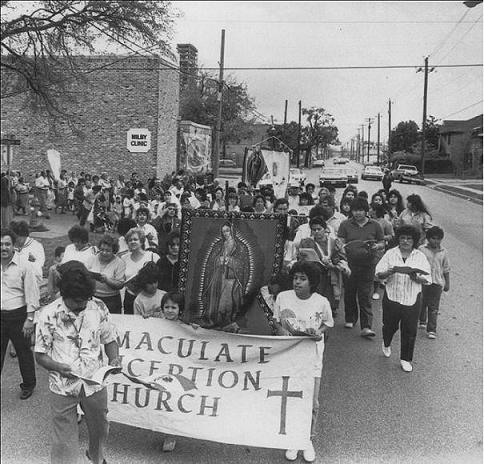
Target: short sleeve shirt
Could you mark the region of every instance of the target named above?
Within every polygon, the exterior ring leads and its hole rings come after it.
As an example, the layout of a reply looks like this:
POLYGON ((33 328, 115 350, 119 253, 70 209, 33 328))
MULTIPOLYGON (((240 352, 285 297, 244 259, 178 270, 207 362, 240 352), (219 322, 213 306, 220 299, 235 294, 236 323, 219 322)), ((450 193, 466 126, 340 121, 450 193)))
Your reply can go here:
MULTIPOLYGON (((86 308, 77 315, 66 307, 61 297, 40 310, 36 330, 35 352, 48 354, 55 362, 67 364, 72 368, 73 373, 89 378, 103 365, 102 358, 102 345, 115 341, 118 336, 117 330, 110 320, 110 315, 107 307, 101 300, 94 298, 88 302, 86 308)), ((74 379, 68 378, 55 371, 49 371, 49 387, 51 391, 60 395, 78 397, 83 386, 87 397, 103 388, 102 386, 86 384, 82 379, 74 379)))

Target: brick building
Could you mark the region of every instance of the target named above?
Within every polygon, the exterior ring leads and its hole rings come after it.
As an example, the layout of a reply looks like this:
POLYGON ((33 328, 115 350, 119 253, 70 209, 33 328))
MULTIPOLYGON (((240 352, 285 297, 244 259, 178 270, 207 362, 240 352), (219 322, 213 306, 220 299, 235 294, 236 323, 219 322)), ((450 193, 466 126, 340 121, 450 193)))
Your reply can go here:
POLYGON ((72 89, 75 93, 77 102, 67 109, 81 120, 77 126, 82 132, 82 136, 76 135, 63 123, 54 130, 47 117, 32 114, 24 105, 24 95, 2 98, 1 113, 1 136, 12 134, 22 142, 15 149, 11 168, 20 171, 28 180, 32 182, 34 173, 49 168, 46 153, 47 149, 56 149, 61 155, 61 168, 70 171, 96 173, 105 171, 112 176, 137 172, 141 178, 146 178, 156 172, 159 178, 176 169, 177 131, 179 104, 179 72, 174 69, 175 65, 153 56, 91 56, 79 58, 86 73, 84 82, 74 83, 72 89), (151 146, 146 153, 134 153, 127 149, 129 129, 148 129, 151 139, 151 146))

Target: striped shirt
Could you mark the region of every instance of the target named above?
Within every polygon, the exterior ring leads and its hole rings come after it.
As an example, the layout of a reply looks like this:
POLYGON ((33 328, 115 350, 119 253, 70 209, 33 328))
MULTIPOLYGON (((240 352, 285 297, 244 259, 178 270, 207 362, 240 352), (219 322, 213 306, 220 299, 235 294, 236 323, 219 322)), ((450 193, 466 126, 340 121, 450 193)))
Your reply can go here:
MULTIPOLYGON (((387 251, 378 263, 375 270, 376 274, 387 272, 391 268, 395 266, 408 266, 413 268, 417 268, 428 273, 428 275, 419 274, 425 280, 427 285, 431 284, 431 272, 430 265, 426 257, 421 251, 414 249, 404 262, 399 247, 397 246, 387 251)), ((409 275, 401 273, 393 273, 386 280, 386 292, 389 300, 393 301, 405 306, 414 306, 418 295, 422 289, 422 284, 416 282, 411 279, 409 275)))

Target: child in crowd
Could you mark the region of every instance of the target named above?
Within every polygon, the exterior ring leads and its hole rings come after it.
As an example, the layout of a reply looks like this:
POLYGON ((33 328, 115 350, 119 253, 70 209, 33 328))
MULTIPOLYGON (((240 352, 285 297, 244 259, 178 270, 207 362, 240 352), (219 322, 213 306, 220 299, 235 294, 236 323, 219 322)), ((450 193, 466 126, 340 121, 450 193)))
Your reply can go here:
POLYGON ((161 316, 168 320, 174 321, 179 319, 183 311, 184 300, 183 295, 177 292, 169 292, 164 294, 161 300, 161 316))
POLYGON ((48 273, 48 280, 47 293, 49 300, 54 300, 59 290, 58 285, 59 277, 58 268, 61 264, 64 257, 65 247, 60 246, 55 248, 54 255, 54 264, 49 268, 48 273))
POLYGON ((75 186, 73 181, 68 182, 67 191, 67 205, 68 211, 71 211, 73 215, 74 213, 75 215, 75 207, 74 196, 75 186))
MULTIPOLYGON (((278 294, 274 307, 274 321, 278 335, 290 335, 307 334, 316 337, 316 348, 319 358, 317 365, 308 366, 308 375, 314 376, 314 389, 311 434, 312 439, 314 436, 319 408, 319 393, 322 370, 324 346, 325 342, 323 337, 329 328, 334 326, 330 302, 324 297, 316 292, 320 279, 320 271, 314 263, 301 261, 294 264, 290 271, 293 284, 293 290, 284 291, 278 294)), ((310 448, 303 450, 303 456, 306 462, 312 462, 316 459, 314 447, 311 441, 310 448)), ((287 460, 293 461, 297 459, 298 450, 287 449, 285 456, 287 460)))
POLYGON ((439 226, 434 226, 427 230, 426 235, 427 242, 418 249, 423 252, 429 261, 431 268, 431 277, 432 281, 431 285, 423 286, 422 291, 422 303, 420 315, 419 327, 426 328, 428 339, 436 339, 437 318, 440 307, 440 299, 442 291, 447 292, 450 288, 450 267, 447 250, 441 246, 441 242, 444 236, 444 232, 439 226))
POLYGON ((136 282, 141 290, 139 294, 136 297, 133 304, 134 314, 140 315, 144 318, 153 317, 163 317, 158 315, 162 310, 161 301, 166 292, 162 290, 158 289, 158 277, 159 271, 155 262, 147 262, 139 271, 136 278, 136 282))

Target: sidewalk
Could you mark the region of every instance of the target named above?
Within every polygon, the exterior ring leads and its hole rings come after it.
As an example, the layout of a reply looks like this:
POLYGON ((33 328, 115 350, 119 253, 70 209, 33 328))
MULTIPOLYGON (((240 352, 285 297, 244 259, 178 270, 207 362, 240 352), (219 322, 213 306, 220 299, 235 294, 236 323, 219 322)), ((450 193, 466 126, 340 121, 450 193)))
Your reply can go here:
POLYGON ((433 178, 425 178, 426 187, 427 186, 436 190, 442 191, 451 195, 466 199, 478 204, 483 204, 483 179, 463 179, 451 177, 433 178))

